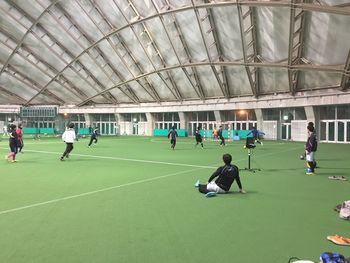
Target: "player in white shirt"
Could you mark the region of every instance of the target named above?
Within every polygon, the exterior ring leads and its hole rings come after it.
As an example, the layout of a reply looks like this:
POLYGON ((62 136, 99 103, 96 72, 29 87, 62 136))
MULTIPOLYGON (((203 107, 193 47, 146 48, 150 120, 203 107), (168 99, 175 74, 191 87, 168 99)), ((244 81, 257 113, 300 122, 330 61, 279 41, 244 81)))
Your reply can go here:
POLYGON ((62 140, 66 143, 66 147, 65 151, 61 157, 60 158, 61 162, 62 160, 63 162, 64 158, 67 158, 69 154, 73 149, 73 145, 74 141, 76 138, 76 136, 74 128, 74 124, 72 123, 70 124, 69 124, 68 128, 62 135, 62 140))

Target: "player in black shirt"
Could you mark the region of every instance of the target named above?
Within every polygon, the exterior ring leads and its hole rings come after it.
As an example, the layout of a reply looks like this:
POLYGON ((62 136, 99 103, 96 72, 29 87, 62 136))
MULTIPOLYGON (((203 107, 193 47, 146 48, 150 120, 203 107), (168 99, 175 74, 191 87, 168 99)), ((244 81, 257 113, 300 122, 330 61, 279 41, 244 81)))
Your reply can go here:
POLYGON ((195 186, 198 187, 199 192, 206 194, 211 193, 227 193, 230 189, 231 185, 236 179, 236 181, 241 193, 245 193, 245 191, 243 190, 239 175, 239 170, 237 166, 231 164, 232 158, 231 154, 223 154, 223 160, 225 165, 220 167, 213 173, 209 179, 207 184, 199 184, 198 180, 195 186), (217 178, 214 182, 214 178, 217 178))
POLYGON ((175 126, 172 126, 172 129, 170 130, 168 134, 168 138, 170 139, 171 147, 174 151, 176 144, 176 140, 178 136, 178 134, 176 130, 175 131, 175 126))
POLYGON ((218 132, 218 137, 219 137, 221 141, 220 146, 225 146, 225 139, 222 134, 223 130, 222 131, 222 126, 220 126, 218 132))
POLYGON ((203 139, 201 134, 200 133, 200 129, 199 126, 195 132, 195 136, 196 142, 195 146, 197 146, 200 142, 202 149, 204 148, 203 143, 203 139))
POLYGON ((98 132, 98 128, 96 128, 92 131, 90 141, 88 145, 89 149, 92 144, 94 141, 94 145, 96 145, 98 141, 97 136, 98 138, 99 133, 98 132))
POLYGON ((315 153, 317 150, 317 139, 316 135, 314 131, 314 126, 309 126, 307 127, 308 133, 308 138, 306 143, 305 146, 306 160, 308 168, 306 174, 309 175, 315 175, 316 162, 315 157, 315 153))
POLYGON ((11 126, 10 124, 10 131, 9 135, 10 135, 9 141, 10 153, 4 158, 8 161, 10 161, 11 156, 12 158, 11 162, 17 162, 16 158, 17 150, 17 144, 18 136, 16 132, 16 125, 12 124, 11 126))

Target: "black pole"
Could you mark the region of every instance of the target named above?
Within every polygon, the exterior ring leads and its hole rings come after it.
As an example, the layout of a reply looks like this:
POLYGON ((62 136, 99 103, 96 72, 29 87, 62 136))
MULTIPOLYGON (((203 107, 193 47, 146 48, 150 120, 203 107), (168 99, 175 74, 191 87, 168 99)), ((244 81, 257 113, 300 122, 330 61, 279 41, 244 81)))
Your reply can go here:
POLYGON ((250 171, 251 167, 251 149, 248 149, 248 168, 250 171))

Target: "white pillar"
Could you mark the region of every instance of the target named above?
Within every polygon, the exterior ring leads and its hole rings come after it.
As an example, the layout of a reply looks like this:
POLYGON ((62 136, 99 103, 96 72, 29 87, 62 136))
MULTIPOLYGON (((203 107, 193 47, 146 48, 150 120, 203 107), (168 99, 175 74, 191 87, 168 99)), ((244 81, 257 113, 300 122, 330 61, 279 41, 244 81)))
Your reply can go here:
POLYGON ((221 113, 221 112, 216 110, 215 112, 214 110, 214 114, 216 122, 217 125, 215 126, 220 126, 222 122, 221 113))
POLYGON ((183 129, 187 129, 187 130, 189 129, 188 124, 188 117, 186 113, 184 112, 178 112, 180 121, 180 128, 183 129))
POLYGON ((255 109, 255 113, 257 121, 257 129, 259 130, 264 131, 263 118, 262 109, 255 109))
POLYGON ((147 122, 146 131, 146 135, 151 136, 153 136, 153 131, 155 127, 155 119, 153 114, 151 113, 144 113, 146 114, 147 122))
POLYGON ((84 112, 85 123, 86 127, 90 127, 91 126, 92 128, 92 123, 91 119, 92 119, 90 115, 91 114, 85 113, 84 112))
MULTIPOLYGON (((319 133, 320 121, 320 116, 318 108, 311 106, 306 106, 304 107, 307 121, 307 123, 312 122, 314 123, 315 127, 316 133, 319 133)), ((306 127, 305 128, 306 130, 306 127)))
POLYGON ((115 127, 117 131, 117 135, 118 134, 120 135, 125 133, 124 128, 122 132, 121 122, 125 121, 124 120, 124 118, 122 114, 117 113, 113 114, 115 115, 116 123, 116 127, 115 127))

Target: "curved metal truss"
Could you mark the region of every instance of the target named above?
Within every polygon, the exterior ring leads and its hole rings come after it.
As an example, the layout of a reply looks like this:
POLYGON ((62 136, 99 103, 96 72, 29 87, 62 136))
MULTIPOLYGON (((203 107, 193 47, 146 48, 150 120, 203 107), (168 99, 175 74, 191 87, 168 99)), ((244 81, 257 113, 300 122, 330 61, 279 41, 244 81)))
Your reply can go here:
POLYGON ((299 92, 332 86, 343 91, 349 89, 349 36, 343 31, 350 22, 350 7, 342 1, 333 1, 332 7, 327 0, 254 1, 184 0, 127 0, 123 1, 109 0, 39 1, 23 1, 5 0, 0 3, 0 11, 3 21, 0 25, 0 88, 3 98, 0 103, 73 105, 82 106, 88 104, 134 104, 170 101, 206 100, 214 98, 227 99, 243 96, 250 96, 255 99, 268 94, 289 93, 294 96, 299 92))

